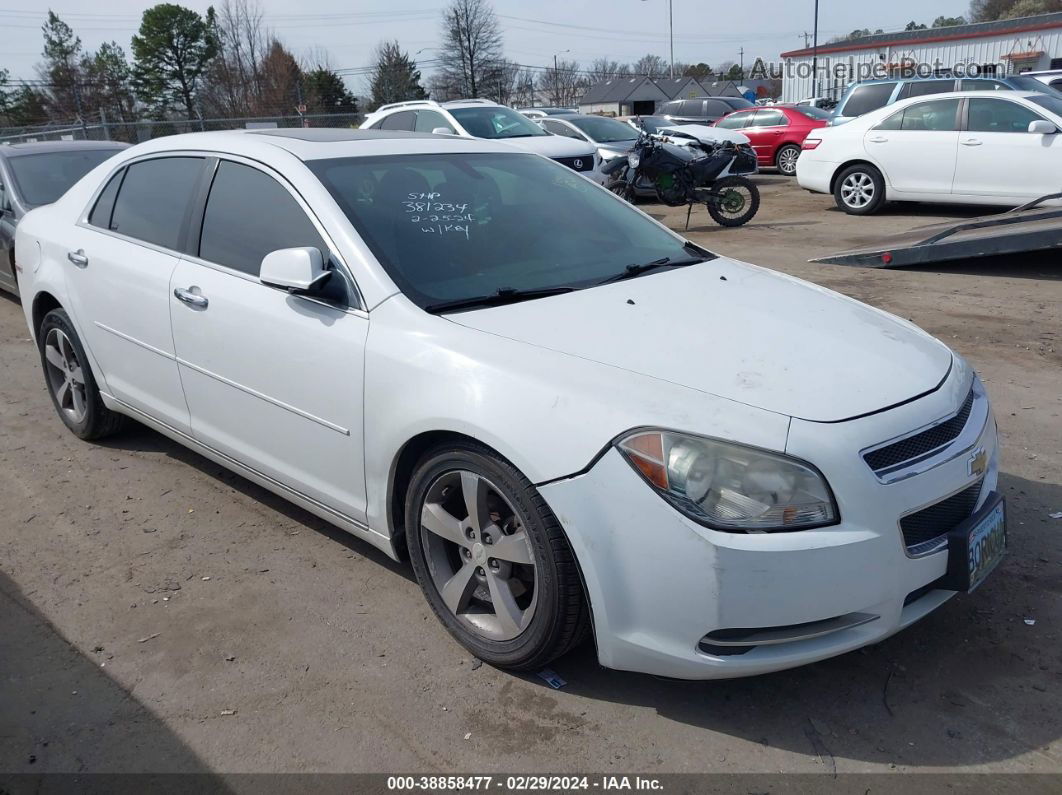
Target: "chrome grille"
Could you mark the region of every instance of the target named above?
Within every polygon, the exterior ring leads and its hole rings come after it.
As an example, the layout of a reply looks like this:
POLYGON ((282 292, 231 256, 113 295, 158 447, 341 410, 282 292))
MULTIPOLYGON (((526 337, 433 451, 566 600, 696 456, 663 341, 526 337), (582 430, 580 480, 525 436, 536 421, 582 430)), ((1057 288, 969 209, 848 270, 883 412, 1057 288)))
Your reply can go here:
POLYGON ((972 389, 958 412, 950 418, 926 430, 900 440, 896 442, 865 453, 863 457, 866 462, 875 473, 879 473, 930 454, 955 440, 963 430, 970 416, 974 401, 974 390, 972 389))

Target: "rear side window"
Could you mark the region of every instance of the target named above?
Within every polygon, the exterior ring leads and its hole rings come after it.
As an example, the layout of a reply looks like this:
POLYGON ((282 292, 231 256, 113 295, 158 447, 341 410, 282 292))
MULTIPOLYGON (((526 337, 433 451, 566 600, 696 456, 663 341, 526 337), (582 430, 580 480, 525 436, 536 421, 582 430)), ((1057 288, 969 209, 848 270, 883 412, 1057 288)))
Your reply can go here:
POLYGON ((684 100, 681 104, 681 115, 686 116, 702 116, 704 113, 704 100, 684 100))
POLYGON ((788 126, 788 119, 782 111, 777 109, 764 109, 755 112, 755 118, 751 126, 760 127, 767 127, 788 126))
POLYGON ((661 115, 678 115, 680 112, 682 103, 678 101, 670 101, 663 105, 658 112, 661 115))
POLYGON ((380 124, 379 129, 412 131, 416 120, 416 113, 412 111, 401 111, 385 117, 380 124))
POLYGON ((932 80, 912 81, 905 84, 898 95, 897 99, 903 99, 911 97, 923 96, 948 92, 953 91, 955 86, 955 79, 947 79, 945 80, 932 80))
POLYGON ((139 162, 128 166, 114 205, 110 228, 124 235, 170 249, 178 250, 186 216, 201 172, 202 158, 184 157, 168 157, 139 162))
MULTIPOLYGON (((432 133, 437 128, 445 128, 452 133, 454 132, 452 126, 441 113, 431 110, 421 110, 416 113, 415 131, 420 132, 432 133)), ((403 128, 394 128, 397 129, 405 129, 403 128)))
POLYGON ((309 246, 318 248, 327 261, 328 248, 302 208, 285 188, 270 176, 252 167, 228 161, 221 161, 212 184, 204 215, 199 250, 199 258, 255 276, 259 274, 262 259, 269 253, 278 249, 309 246))
POLYGON ((111 229, 111 219, 117 194, 124 174, 124 168, 114 175, 100 194, 92 211, 89 216, 89 223, 100 228, 111 229))
POLYGON ((706 107, 705 114, 710 117, 719 117, 728 114, 734 110, 732 106, 723 101, 710 99, 706 101, 706 107))
POLYGON ((970 98, 969 104, 968 131, 974 132, 1027 133, 1030 124, 1035 121, 1044 120, 1042 116, 1016 103, 998 99, 970 98))
POLYGON ((715 126, 726 129, 741 129, 747 126, 754 116, 754 112, 739 112, 718 121, 715 126))
POLYGON ((895 87, 895 83, 876 83, 858 86, 852 91, 840 114, 846 117, 856 117, 883 107, 887 104, 895 87))

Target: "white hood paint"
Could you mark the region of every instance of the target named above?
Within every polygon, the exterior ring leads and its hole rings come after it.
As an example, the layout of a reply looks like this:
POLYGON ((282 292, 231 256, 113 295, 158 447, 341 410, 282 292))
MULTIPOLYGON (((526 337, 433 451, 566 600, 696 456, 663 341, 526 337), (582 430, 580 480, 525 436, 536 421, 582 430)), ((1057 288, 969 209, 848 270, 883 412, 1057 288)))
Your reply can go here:
POLYGON ((706 143, 715 143, 723 141, 729 141, 739 145, 750 143, 750 139, 742 133, 727 129, 704 125, 692 124, 688 125, 679 125, 661 128, 660 132, 665 134, 672 130, 690 135, 699 140, 706 143))
POLYGON ((495 139, 499 142, 534 153, 541 154, 550 158, 566 157, 588 157, 592 159, 594 154, 594 147, 587 142, 582 142, 562 136, 550 135, 505 139, 495 139))
POLYGON ((652 377, 777 413, 818 422, 838 421, 881 410, 936 389, 948 373, 953 356, 947 347, 909 323, 834 292, 755 266, 721 258, 705 263, 525 303, 448 315, 453 322, 478 330, 652 377))

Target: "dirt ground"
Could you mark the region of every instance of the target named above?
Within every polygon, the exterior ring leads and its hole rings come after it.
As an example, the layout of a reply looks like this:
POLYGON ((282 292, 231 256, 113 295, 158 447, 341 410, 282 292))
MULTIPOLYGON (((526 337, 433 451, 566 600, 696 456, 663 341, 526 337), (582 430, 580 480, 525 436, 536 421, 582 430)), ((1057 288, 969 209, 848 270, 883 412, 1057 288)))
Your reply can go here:
MULTIPOLYGON (((872 241, 877 236, 976 211, 900 204, 869 220, 849 217, 777 175, 762 175, 763 210, 745 229, 723 230, 696 210, 690 236, 713 250, 800 276, 911 319, 966 355, 982 374, 994 402, 1003 445, 1002 488, 1010 504, 1011 554, 981 590, 953 600, 920 623, 880 645, 801 669, 747 680, 689 683, 601 669, 591 643, 554 664, 564 689, 476 664, 434 620, 409 570, 332 527, 141 426, 103 444, 85 444, 66 432, 53 413, 18 302, 0 298, 0 772, 115 771, 736 772, 998 771, 1062 773, 1062 714, 1058 709, 1062 669, 1062 521, 1048 517, 1062 508, 1062 265, 1058 257, 1018 258, 898 271, 875 271, 807 264, 808 258, 872 241)), ((641 208, 681 230, 684 213, 645 203, 641 208)))

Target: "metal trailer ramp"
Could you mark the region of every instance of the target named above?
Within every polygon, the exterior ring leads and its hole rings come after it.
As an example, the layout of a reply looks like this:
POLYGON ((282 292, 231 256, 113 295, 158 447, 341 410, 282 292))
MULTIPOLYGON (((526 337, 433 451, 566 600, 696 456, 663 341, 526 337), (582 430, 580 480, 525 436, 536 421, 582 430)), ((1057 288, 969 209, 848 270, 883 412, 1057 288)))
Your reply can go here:
POLYGON ((1062 198, 1062 192, 1045 196, 1005 213, 922 227, 884 240, 877 245, 843 252, 811 260, 811 262, 877 268, 932 264, 945 261, 1049 250, 1062 250, 1062 206, 1041 207, 1044 202, 1062 198))

